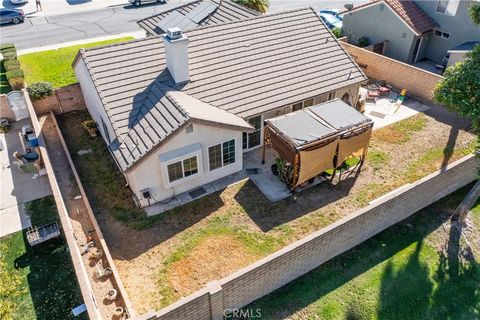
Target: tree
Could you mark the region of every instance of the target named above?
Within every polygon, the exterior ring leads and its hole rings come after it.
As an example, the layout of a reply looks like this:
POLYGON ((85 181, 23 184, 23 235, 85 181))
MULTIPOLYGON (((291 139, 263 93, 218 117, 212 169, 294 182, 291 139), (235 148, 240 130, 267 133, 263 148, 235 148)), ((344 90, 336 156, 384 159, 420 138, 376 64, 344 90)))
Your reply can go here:
POLYGON ((236 3, 247 7, 261 13, 266 13, 270 5, 268 0, 234 0, 236 3))
POLYGON ((480 4, 474 4, 470 6, 469 10, 469 14, 471 19, 475 25, 480 25, 480 4))
POLYGON ((480 129, 480 45, 476 45, 472 52, 468 53, 465 61, 454 65, 446 69, 443 80, 436 87, 434 93, 434 98, 436 102, 444 105, 453 111, 471 119, 475 128, 480 129))
MULTIPOLYGON (((438 103, 443 104, 448 108, 462 115, 471 119, 475 130, 480 130, 480 45, 476 45, 471 52, 466 55, 466 60, 447 69, 444 75, 445 78, 437 85, 434 91, 434 100, 438 103)), ((478 180, 457 209, 456 213, 459 217, 459 223, 464 223, 468 213, 480 195, 480 180, 478 180)), ((474 25, 480 26, 480 4, 473 4, 468 11, 474 25)), ((478 141, 476 151, 477 156, 480 156, 480 137, 477 137, 478 141)), ((477 168, 478 172, 480 176, 480 168, 477 168)))

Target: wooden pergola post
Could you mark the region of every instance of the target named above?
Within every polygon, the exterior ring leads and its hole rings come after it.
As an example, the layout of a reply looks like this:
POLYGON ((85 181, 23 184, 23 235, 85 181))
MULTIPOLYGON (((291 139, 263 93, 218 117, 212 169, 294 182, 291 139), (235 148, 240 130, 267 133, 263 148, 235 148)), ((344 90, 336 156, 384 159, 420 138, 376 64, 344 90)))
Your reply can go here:
POLYGON ((300 153, 296 152, 294 157, 293 168, 292 184, 291 191, 295 191, 294 190, 299 178, 298 172, 299 162, 299 154, 300 153))

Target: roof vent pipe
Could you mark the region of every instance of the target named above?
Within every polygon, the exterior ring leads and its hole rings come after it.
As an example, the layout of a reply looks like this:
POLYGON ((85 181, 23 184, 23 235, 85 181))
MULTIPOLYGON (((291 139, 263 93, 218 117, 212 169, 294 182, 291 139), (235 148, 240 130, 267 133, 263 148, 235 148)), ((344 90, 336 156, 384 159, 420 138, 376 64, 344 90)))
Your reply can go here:
POLYGON ((188 45, 189 41, 186 35, 183 34, 180 28, 176 27, 171 27, 173 28, 168 28, 166 34, 162 34, 165 50, 165 56, 167 67, 176 84, 183 83, 189 81, 189 73, 188 50, 188 45))

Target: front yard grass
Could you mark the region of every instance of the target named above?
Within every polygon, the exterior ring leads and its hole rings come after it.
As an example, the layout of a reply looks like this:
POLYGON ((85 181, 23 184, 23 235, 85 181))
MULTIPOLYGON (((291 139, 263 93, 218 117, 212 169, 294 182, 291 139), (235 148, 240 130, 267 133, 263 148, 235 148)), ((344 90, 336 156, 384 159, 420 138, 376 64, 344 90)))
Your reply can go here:
MULTIPOLYGON (((478 319, 480 312, 480 264, 475 261, 457 260, 453 254, 446 254, 457 248, 442 246, 449 242, 450 233, 443 226, 472 185, 470 185, 417 213, 410 218, 390 228, 355 248, 333 259, 311 272, 245 308, 252 310, 261 309, 262 319, 412 319, 478 319)), ((480 215, 480 200, 473 210, 474 215, 480 215)))
POLYGON ((394 189, 423 177, 474 150, 475 136, 465 131, 462 122, 455 118, 449 122, 436 120, 433 116, 420 114, 387 127, 374 131, 370 149, 373 153, 367 159, 358 177, 352 177, 335 185, 324 183, 297 194, 297 201, 290 198, 274 203, 269 202, 250 181, 240 183, 163 214, 149 218, 134 206, 131 193, 101 138, 89 139, 79 124, 88 117, 88 112, 72 112, 59 116, 59 124, 105 237, 130 298, 138 312, 161 308, 203 287, 208 281, 219 279, 284 246, 313 232, 366 205, 376 198, 394 189), (92 153, 80 156, 76 153, 82 149, 93 149, 92 153), (457 134, 452 138, 451 131, 457 134))
POLYGON ((18 58, 25 74, 25 79, 28 84, 41 81, 50 81, 55 88, 66 86, 78 82, 71 65, 78 51, 82 48, 86 48, 131 40, 134 39, 131 37, 126 37, 115 39, 89 43, 61 48, 54 50, 43 51, 21 55, 18 58))
MULTIPOLYGON (((62 239, 54 239, 36 246, 34 251, 29 245, 24 230, 7 236, 0 239, 0 245, 2 258, 6 264, 6 271, 16 276, 20 280, 13 284, 16 293, 14 297, 8 297, 0 296, 0 299, 5 299, 1 303, 10 303, 14 307, 2 317, 5 319, 75 319, 70 312, 73 308, 83 303, 71 262, 68 249, 62 239)), ((49 197, 33 201, 26 205, 28 213, 32 220, 32 225, 39 225, 54 221, 56 217, 56 209, 53 197, 49 197)), ((79 319, 87 319, 85 314, 79 319)), ((0 286, 6 285, 0 282, 0 286)))

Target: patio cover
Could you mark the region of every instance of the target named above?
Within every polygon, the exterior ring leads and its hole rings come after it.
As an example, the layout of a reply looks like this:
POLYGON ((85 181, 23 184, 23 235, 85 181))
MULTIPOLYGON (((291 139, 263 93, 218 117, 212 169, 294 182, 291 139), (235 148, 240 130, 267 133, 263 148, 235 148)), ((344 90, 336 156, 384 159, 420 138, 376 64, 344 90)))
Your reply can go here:
MULTIPOLYGON (((299 170, 298 179, 294 182, 295 187, 326 170, 340 166, 349 156, 363 156, 367 150, 372 130, 373 122, 361 113, 339 99, 335 99, 326 103, 315 105, 293 113, 266 120, 266 124, 269 131, 286 141, 299 156, 299 170)), ((284 148, 277 151, 287 159, 295 159, 293 155, 285 155, 284 148)), ((276 139, 271 139, 274 149, 276 139)))

